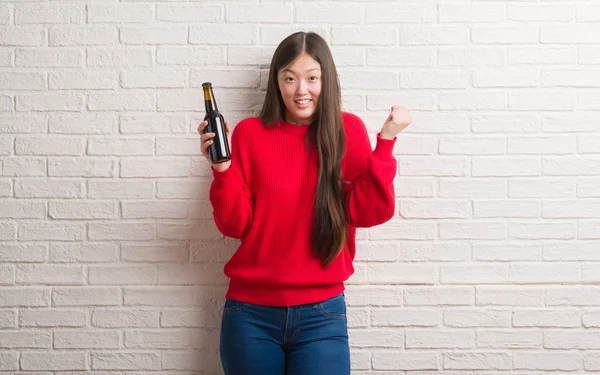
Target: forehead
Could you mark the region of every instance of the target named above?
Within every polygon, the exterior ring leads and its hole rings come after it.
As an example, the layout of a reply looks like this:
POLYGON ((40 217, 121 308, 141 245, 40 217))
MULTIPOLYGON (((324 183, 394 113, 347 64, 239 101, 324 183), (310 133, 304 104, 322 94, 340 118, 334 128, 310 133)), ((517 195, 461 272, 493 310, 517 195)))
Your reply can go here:
POLYGON ((313 58, 307 53, 303 53, 290 64, 280 69, 280 72, 290 71, 296 73, 301 73, 305 72, 310 71, 320 70, 320 64, 313 58))

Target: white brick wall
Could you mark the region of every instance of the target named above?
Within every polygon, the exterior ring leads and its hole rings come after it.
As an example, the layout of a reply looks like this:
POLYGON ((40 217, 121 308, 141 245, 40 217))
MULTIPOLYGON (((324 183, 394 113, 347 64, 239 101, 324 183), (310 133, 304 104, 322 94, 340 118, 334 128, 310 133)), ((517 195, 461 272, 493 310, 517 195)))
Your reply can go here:
POLYGON ((353 374, 536 375, 549 372, 600 372, 600 106, 600 6, 597 0, 524 2, 476 0, 380 1, 163 0, 65 0, 61 1, 13 0, 0 5, 0 374, 97 373, 103 375, 146 374, 220 374, 218 339, 222 299, 227 281, 221 270, 238 243, 222 237, 214 225, 207 196, 211 177, 208 164, 200 156, 196 126, 203 116, 200 83, 212 80, 221 110, 232 125, 261 109, 271 53, 282 38, 297 30, 315 30, 325 37, 334 53, 343 89, 344 109, 362 116, 373 139, 392 103, 410 107, 415 122, 398 138, 397 215, 387 224, 359 232, 355 276, 349 281, 347 293, 353 374))

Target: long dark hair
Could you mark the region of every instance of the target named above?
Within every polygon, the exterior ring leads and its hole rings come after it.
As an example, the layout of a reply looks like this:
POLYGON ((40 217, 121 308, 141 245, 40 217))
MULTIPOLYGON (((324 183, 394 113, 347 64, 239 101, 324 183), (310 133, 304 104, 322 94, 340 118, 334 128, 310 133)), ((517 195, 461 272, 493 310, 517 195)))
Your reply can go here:
POLYGON ((265 100, 259 117, 267 127, 285 119, 285 105, 279 89, 277 78, 279 70, 289 65, 304 52, 308 54, 321 65, 322 88, 317 107, 308 130, 308 137, 318 152, 319 170, 312 228, 312 242, 316 256, 320 258, 324 268, 334 261, 346 243, 346 222, 341 170, 341 164, 345 151, 346 140, 341 111, 341 91, 337 71, 329 48, 325 40, 314 32, 297 32, 285 38, 276 49, 271 62, 265 100))

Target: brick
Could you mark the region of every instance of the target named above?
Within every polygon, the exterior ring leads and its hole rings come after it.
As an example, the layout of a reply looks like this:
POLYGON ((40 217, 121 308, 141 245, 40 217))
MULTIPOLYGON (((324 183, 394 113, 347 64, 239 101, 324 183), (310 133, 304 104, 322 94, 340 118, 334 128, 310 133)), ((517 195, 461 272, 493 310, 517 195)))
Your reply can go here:
POLYGON ((87 155, 113 156, 126 156, 153 155, 154 151, 154 139, 150 138, 94 138, 87 141, 87 155))
POLYGON ((552 22, 563 22, 572 21, 574 18, 574 9, 572 5, 532 5, 522 4, 516 5, 509 4, 507 10, 507 17, 509 20, 529 22, 545 21, 552 22))
POLYGON ((574 137, 541 137, 508 137, 508 154, 534 155, 537 154, 557 154, 555 155, 574 154, 576 147, 576 141, 574 137))
POLYGON ((188 31, 186 27, 170 26, 172 27, 154 27, 150 28, 146 27, 124 27, 120 29, 120 39, 122 44, 129 45, 160 44, 160 45, 169 44, 186 44, 188 37, 188 31))
POLYGON ((89 4, 87 7, 87 22, 91 24, 102 23, 116 23, 120 24, 127 23, 148 23, 152 21, 153 17, 153 6, 149 4, 111 4, 107 5, 101 4, 89 4))
POLYGON ((33 349, 52 348, 52 337, 50 332, 29 332, 25 330, 19 331, 4 331, 0 332, 0 348, 6 349, 25 348, 33 349))
POLYGON ((88 26, 84 27, 78 26, 50 26, 48 29, 48 42, 49 46, 83 46, 106 45, 115 45, 119 43, 119 31, 117 27, 109 26, 88 26))
POLYGON ((120 333, 115 331, 107 331, 103 332, 99 331, 83 331, 79 332, 54 332, 54 349, 115 349, 119 348, 120 337, 120 333))
POLYGON ((92 240, 125 240, 129 241, 136 240, 141 241, 154 239, 156 228, 154 223, 116 223, 112 224, 90 223, 88 227, 88 237, 92 240))
POLYGON ((0 31, 0 46, 23 46, 28 47, 43 46, 45 38, 45 30, 38 25, 34 26, 26 27, 7 28, 0 31))
POLYGON ((17 231, 17 224, 15 223, 0 223, 0 240, 16 240, 17 236, 16 237, 17 231))
POLYGON ((591 310, 585 311, 584 309, 582 318, 583 326, 587 328, 595 328, 600 327, 600 310, 591 310))
POLYGON ((519 370, 531 370, 554 371, 560 370, 565 371, 574 371, 579 369, 580 363, 579 354, 575 353, 552 351, 552 353, 546 352, 519 352, 514 353, 514 369, 519 370))
POLYGON ((154 185, 152 181, 144 180, 132 180, 103 181, 99 180, 91 180, 87 181, 87 197, 95 199, 106 199, 110 198, 127 199, 148 199, 154 197, 154 185))
POLYGON ((546 201, 542 202, 542 218, 598 218, 600 210, 600 200, 587 199, 584 201, 566 200, 560 201, 555 200, 551 201, 546 201))
POLYGON ((411 330, 406 332, 406 349, 423 348, 429 348, 433 349, 444 348, 470 348, 474 346, 474 332, 467 330, 443 330, 445 331, 428 329, 429 330, 411 330))
POLYGON ((225 4, 225 20, 229 23, 291 23, 293 20, 293 12, 294 14, 293 4, 282 4, 271 2, 267 3, 259 4, 225 4))
POLYGON ((581 312, 574 310, 563 310, 553 309, 551 310, 514 310, 512 317, 513 327, 555 327, 572 328, 579 327, 581 324, 581 312))
POLYGON ((15 141, 15 153, 18 155, 50 155, 73 156, 82 156, 84 149, 84 140, 79 138, 53 137, 46 137, 42 138, 32 137, 18 137, 15 141))
POLYGON ((155 353, 118 352, 106 353, 99 353, 91 353, 91 368, 94 370, 130 370, 134 371, 145 370, 160 370, 161 366, 161 362, 159 354, 155 353))
POLYGON ((207 287, 202 287, 198 286, 166 287, 159 286, 150 288, 142 287, 128 287, 124 288, 124 306, 150 306, 185 307, 209 305, 216 297, 216 294, 220 292, 215 286, 207 287))
POLYGON ((439 13, 439 22, 443 23, 450 22, 463 22, 486 23, 500 22, 504 20, 505 16, 505 7, 499 4, 455 4, 451 5, 440 5, 438 9, 439 13))
POLYGON ((475 291, 473 288, 465 287, 447 287, 425 288, 415 287, 413 288, 407 288, 404 292, 404 302, 406 306, 451 305, 472 305, 475 301, 475 291))
POLYGON ((183 285, 191 283, 197 285, 204 285, 227 284, 227 279, 223 274, 222 270, 215 267, 211 264, 204 265, 193 265, 189 266, 185 265, 159 265, 158 270, 158 284, 163 285, 183 285))
POLYGON ((15 66, 20 67, 53 67, 70 68, 81 67, 84 57, 83 51, 75 48, 57 48, 36 48, 16 49, 15 54, 15 66))
POLYGON ((189 73, 187 69, 177 69, 162 67, 157 68, 149 68, 143 69, 139 68, 135 69, 121 71, 120 76, 121 85, 125 88, 183 88, 188 87, 188 81, 189 73))
POLYGON ((0 353, 0 370, 5 371, 9 371, 13 370, 15 371, 19 370, 19 353, 15 352, 14 353, 6 352, 4 353, 0 353))
POLYGON ((532 349, 541 348, 542 342, 542 332, 538 331, 496 330, 485 330, 476 332, 476 346, 480 348, 509 349, 532 349))
POLYGON ((41 73, 32 73, 10 72, 4 72, 0 74, 0 83, 5 90, 17 90, 42 91, 46 89, 46 81, 45 74, 41 73))
POLYGON ((370 329, 367 331, 362 330, 360 331, 354 330, 353 334, 350 338, 350 346, 360 348, 402 348, 404 345, 404 333, 402 330, 393 328, 388 328, 384 330, 376 329, 370 329))
POLYGON ((448 47, 444 46, 439 48, 438 64, 442 67, 450 66, 455 67, 480 67, 503 66, 506 59, 506 53, 504 50, 497 47, 477 46, 478 48, 457 46, 455 47, 448 47))
POLYGON ((20 201, 8 200, 4 201, 0 200, 0 218, 5 219, 5 218, 20 219, 40 219, 45 218, 45 204, 41 202, 29 201, 20 201))
POLYGON ((125 328, 129 329, 134 328, 159 328, 159 311, 132 309, 123 310, 107 309, 97 309, 92 312, 91 321, 93 326, 103 328, 125 328))
POLYGON ((600 355, 597 354, 599 353, 590 353, 583 356, 583 365, 585 370, 590 371, 597 371, 600 367, 600 355))
POLYGON ((507 228, 505 222, 488 222, 466 221, 459 221, 455 223, 447 222, 440 223, 439 228, 439 237, 442 239, 477 239, 481 240, 485 239, 494 240, 502 239, 506 238, 507 228))
POLYGON ((597 170, 596 167, 600 168, 600 159, 597 159, 592 156, 588 156, 587 158, 567 157, 546 157, 542 159, 542 173, 545 175, 560 176, 588 176, 593 175, 593 171, 597 170))
MULTIPOLYGON (((0 328, 6 329, 7 328, 17 328, 17 321, 18 311, 14 310, 9 310, 4 309, 0 310, 0 328)), ((2 363, 1 359, 0 363, 2 363)))
POLYGON ((191 138, 158 138, 156 141, 156 155, 200 155, 200 146, 199 137, 195 137, 191 138))
POLYGON ((431 261, 454 262, 464 261, 470 259, 471 247, 467 244, 447 242, 435 243, 427 243, 404 241, 401 248, 400 260, 405 261, 431 261))
POLYGON ((549 330, 544 332, 544 348, 551 349, 600 349, 600 332, 591 330, 587 331, 579 331, 575 332, 567 330, 549 330))
POLYGON ((457 328, 480 327, 504 327, 509 328, 511 324, 511 310, 481 309, 454 309, 446 309, 444 312, 444 316, 443 321, 446 326, 457 328))
POLYGON ((86 326, 87 320, 86 312, 81 310, 25 310, 21 311, 19 322, 19 327, 25 327, 48 328, 58 327, 81 328, 86 326))
POLYGON ((434 284, 436 272, 432 266, 425 265, 401 264, 369 264, 367 267, 367 280, 369 284, 434 284))
POLYGON ((507 98, 505 93, 497 92, 481 92, 472 94, 464 93, 459 94, 453 93, 441 93, 439 107, 443 110, 504 110, 507 105, 507 98))
POLYGON ((136 177, 184 177, 188 175, 189 171, 189 162, 187 159, 179 158, 170 158, 163 157, 159 158, 153 158, 152 163, 148 163, 148 158, 133 158, 123 159, 121 162, 121 177, 127 178, 136 177))
POLYGON ((403 24, 410 23, 426 23, 435 22, 437 19, 437 11, 435 5, 407 4, 396 4, 392 3, 380 4, 375 3, 373 4, 365 3, 365 19, 367 24, 373 23, 377 24, 386 23, 391 23, 395 24, 399 22, 403 24))
POLYGON ((155 245, 134 245, 122 244, 121 257, 123 261, 132 262, 184 262, 188 260, 188 250, 187 245, 167 244, 163 245, 159 244, 155 245))
POLYGON ((530 240, 537 239, 574 239, 576 235, 577 229, 575 224, 567 222, 539 223, 513 222, 509 224, 508 233, 508 237, 511 239, 526 239, 530 240))
POLYGON ((26 3, 16 5, 14 16, 16 25, 25 24, 79 24, 84 22, 85 8, 83 4, 79 5, 69 4, 27 4, 26 3))
POLYGON ((478 287, 476 297, 478 306, 533 306, 543 306, 545 294, 543 289, 539 288, 535 288, 508 286, 484 286, 478 287))
POLYGON ((485 26, 472 26, 472 39, 475 44, 525 44, 538 43, 540 36, 539 28, 527 25, 523 26, 497 27, 485 26))
POLYGON ((440 368, 438 361, 438 355, 434 352, 416 352, 412 351, 409 353, 400 353, 374 352, 372 358, 373 368, 377 370, 436 370, 440 368))
POLYGON ((49 289, 45 288, 25 287, 27 288, 3 288, 0 292, 0 307, 44 307, 49 306, 50 296, 49 289))
POLYGON ((93 72, 65 71, 67 72, 49 73, 49 88, 53 90, 79 90, 112 89, 116 89, 118 86, 118 73, 114 72, 93 72))
POLYGON ((77 266, 45 265, 19 265, 16 269, 16 281, 18 284, 33 285, 84 285, 84 276, 82 267, 78 265, 77 266))
POLYGON ((473 246, 473 257, 475 260, 490 261, 524 261, 539 260, 541 259, 542 245, 515 244, 510 243, 502 244, 474 243, 473 246))
POLYGON ((568 25, 553 25, 552 27, 546 26, 541 26, 540 42, 544 44, 586 44, 595 43, 593 36, 600 32, 600 27, 592 24, 574 24, 568 25))
POLYGON ((88 67, 145 67, 152 66, 153 54, 152 49, 148 47, 140 47, 128 46, 126 47, 91 47, 87 48, 86 63, 88 67))
POLYGON ((21 370, 28 371, 82 371, 86 370, 86 356, 85 352, 62 352, 25 352, 21 353, 20 362, 21 370))
POLYGON ((564 178, 538 177, 536 178, 516 178, 508 180, 508 196, 516 198, 548 198, 575 197, 576 191, 576 180, 569 178, 564 178))
POLYGON ((396 191, 396 196, 401 197, 419 197, 426 198, 434 196, 434 180, 431 178, 423 178, 403 177, 401 178, 397 178, 394 182, 394 187, 396 191))
POLYGON ((82 243, 76 243, 72 244, 68 243, 52 243, 50 249, 49 261, 57 263, 76 263, 83 262, 87 263, 102 262, 113 262, 119 260, 119 248, 118 244, 108 243, 101 243, 86 242, 82 243))
POLYGON ((342 23, 349 23, 356 24, 360 22, 362 10, 360 4, 344 3, 321 3, 317 4, 305 3, 296 4, 295 15, 295 23, 331 23, 335 24, 342 23))
POLYGON ((114 177, 115 173, 113 171, 115 170, 116 162, 112 160, 104 160, 93 158, 81 158, 73 159, 57 158, 57 159, 48 159, 48 176, 53 177, 114 177))
POLYGON ((400 45, 447 45, 470 44, 470 29, 465 25, 458 26, 440 25, 409 25, 400 28, 400 45))
POLYGON ((20 135, 32 133, 45 133, 47 130, 47 122, 48 120, 46 115, 29 115, 21 114, 19 115, 0 115, 0 133, 7 134, 18 134, 20 135))
POLYGON ((377 240, 397 240, 401 239, 408 240, 430 240, 436 238, 437 227, 432 223, 416 221, 412 223, 407 220, 403 221, 391 221, 368 230, 372 239, 377 240))
POLYGON ((508 265, 442 265, 440 268, 440 282, 443 284, 494 284, 507 283, 509 278, 508 275, 508 265))
POLYGON ((333 27, 332 32, 331 45, 365 45, 369 46, 378 45, 398 45, 398 33, 396 29, 392 27, 363 27, 360 29, 349 27, 333 27))
POLYGON ((414 309, 407 309, 377 308, 372 310, 370 322, 370 326, 377 327, 433 327, 438 325, 439 317, 438 312, 434 310, 414 309))
POLYGON ((46 93, 38 93, 34 94, 18 94, 16 98, 16 107, 17 111, 25 111, 29 112, 34 111, 80 111, 84 109, 84 99, 83 94, 75 93, 54 93, 50 94, 46 93))
POLYGON ((69 241, 78 241, 83 239, 85 231, 85 227, 83 223, 72 223, 44 222, 36 222, 34 223, 24 223, 20 224, 18 232, 19 240, 31 241, 42 240, 69 241))
POLYGON ((415 218, 419 219, 440 218, 469 218, 471 215, 471 205, 469 201, 447 200, 402 200, 400 203, 400 215, 404 218, 415 218))
POLYGON ((546 306, 600 306, 600 288, 592 286, 566 286, 564 287, 555 287, 549 288, 546 292, 546 306))
POLYGON ((491 201, 473 201, 473 218, 497 218, 501 217, 526 218, 538 218, 540 210, 539 203, 535 201, 521 200, 495 200, 491 201))
POLYGON ((124 343, 126 348, 157 349, 184 349, 189 347, 191 343, 191 336, 189 331, 173 330, 168 330, 164 329, 159 332, 157 331, 126 331, 124 335, 124 343))
POLYGON ((537 111, 542 111, 571 110, 575 108, 576 102, 576 98, 572 93, 548 91, 544 90, 542 91, 535 90, 535 93, 522 90, 517 93, 508 92, 508 105, 510 110, 537 111))
POLYGON ((90 285, 151 285, 156 283, 157 277, 157 272, 155 266, 139 267, 134 267, 127 265, 129 266, 88 266, 88 277, 90 285))
POLYGON ((596 242, 577 242, 573 243, 552 243, 544 244, 543 257, 544 261, 600 261, 600 255, 597 250, 600 244, 596 242))
POLYGON ((91 92, 88 96, 88 109, 91 111, 108 111, 112 110, 117 111, 153 111, 156 106, 156 101, 155 94, 151 92, 134 90, 128 90, 121 92, 113 92, 109 93, 101 92, 91 92))
MULTIPOLYGON (((182 47, 172 46, 157 46, 156 60, 159 65, 200 65, 221 64, 225 63, 227 56, 224 48, 220 46, 186 46, 182 47)), ((238 57, 242 58, 239 54, 238 57)))
POLYGON ((160 21, 173 22, 217 22, 223 20, 223 14, 222 7, 218 5, 208 4, 176 5, 177 4, 162 5, 158 4, 156 8, 156 19, 160 21))
POLYGON ((97 287, 75 287, 71 288, 65 287, 61 287, 57 288, 53 288, 52 297, 52 306, 102 306, 119 305, 121 300, 121 293, 119 288, 97 287))
MULTIPOLYGON (((375 67, 379 66, 386 67, 394 66, 413 67, 430 67, 434 65, 435 55, 432 49, 420 47, 370 47, 365 49, 367 54, 366 59, 367 65, 375 67)), ((347 47, 354 49, 355 56, 356 54, 357 47, 347 47)), ((339 63, 337 56, 336 58, 336 64, 339 63)))
POLYGON ((162 113, 160 116, 149 114, 132 115, 122 114, 121 113, 119 121, 120 125, 119 129, 122 134, 159 134, 163 133, 168 134, 183 134, 187 133, 186 118, 182 115, 170 115, 162 113))
POLYGON ((71 179, 46 179, 42 181, 41 179, 32 178, 30 179, 20 179, 15 182, 15 196, 22 198, 63 198, 67 199, 71 198, 83 198, 82 191, 82 181, 71 179))
POLYGON ((578 236, 582 239, 600 239, 600 236, 597 230, 598 226, 598 221, 586 221, 582 220, 578 223, 580 224, 578 236))
POLYGON ((83 113, 61 114, 52 114, 49 119, 49 124, 48 128, 50 133, 67 134, 83 134, 87 135, 104 134, 114 134, 117 129, 117 115, 107 114, 83 113))
POLYGON ((497 352, 449 352, 442 354, 443 364, 443 369, 456 370, 510 370, 512 363, 511 355, 509 353, 497 352))

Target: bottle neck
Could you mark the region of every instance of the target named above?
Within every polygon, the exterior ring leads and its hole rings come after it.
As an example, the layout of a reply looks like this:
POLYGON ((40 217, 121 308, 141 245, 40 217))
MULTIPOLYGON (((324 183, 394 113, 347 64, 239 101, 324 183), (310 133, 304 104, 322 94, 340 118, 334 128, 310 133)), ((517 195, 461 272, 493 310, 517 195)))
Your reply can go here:
POLYGON ((212 87, 205 87, 204 90, 204 99, 206 112, 217 111, 218 111, 218 109, 215 97, 213 92, 212 87))

